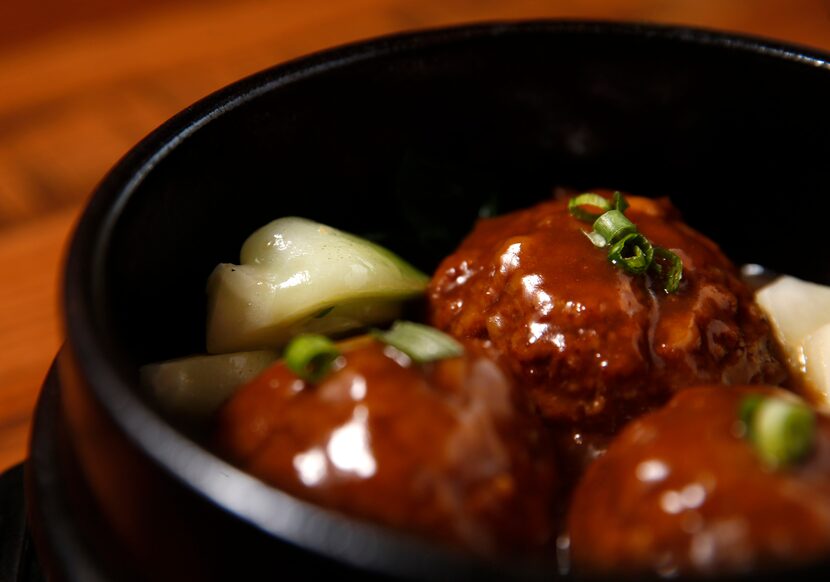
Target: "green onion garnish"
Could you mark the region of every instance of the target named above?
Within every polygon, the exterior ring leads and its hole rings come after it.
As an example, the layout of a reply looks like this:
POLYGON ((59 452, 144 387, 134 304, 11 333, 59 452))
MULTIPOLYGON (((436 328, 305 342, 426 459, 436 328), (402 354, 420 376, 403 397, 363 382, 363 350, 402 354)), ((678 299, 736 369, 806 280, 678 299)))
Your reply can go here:
POLYGON ((613 244, 623 237, 630 234, 637 232, 637 227, 619 210, 614 209, 606 212, 595 220, 593 227, 594 231, 603 237, 609 244, 613 244))
POLYGON ((283 355, 284 361, 287 367, 303 380, 313 383, 318 382, 330 373, 333 363, 341 355, 333 342, 324 336, 316 334, 304 334, 296 337, 288 344, 283 355))
MULTIPOLYGON (((683 266, 682 261, 678 255, 668 249, 661 247, 655 247, 654 252, 655 255, 669 263, 667 273, 663 276, 664 284, 664 290, 668 293, 673 293, 677 291, 681 282, 683 273, 683 266)), ((656 261, 654 265, 657 272, 662 273, 664 268, 656 261)))
POLYGON ((601 235, 595 231, 588 232, 586 231, 582 231, 589 240, 596 246, 600 248, 604 248, 608 244, 605 238, 601 235))
POLYGON ((609 245, 608 259, 611 263, 631 274, 643 274, 651 269, 659 275, 663 275, 664 289, 667 293, 675 293, 679 288, 683 273, 682 261, 678 255, 667 249, 660 247, 653 247, 650 241, 639 232, 635 224, 623 215, 629 205, 622 194, 616 190, 613 195, 613 203, 594 193, 583 193, 569 200, 568 208, 571 215, 583 221, 593 221, 593 232, 583 232, 596 247, 603 248, 609 245), (599 215, 584 210, 582 206, 592 206, 605 211, 599 215), (654 261, 656 255, 661 261, 654 261))
POLYGON ((613 205, 615 209, 622 213, 630 206, 627 201, 624 197, 621 192, 615 191, 613 195, 613 205))
POLYGON ((782 398, 751 395, 742 400, 739 411, 740 419, 746 428, 744 436, 752 443, 756 451, 767 466, 774 469, 792 465, 804 459, 814 447, 816 428, 816 417, 812 409, 807 405, 782 398))
POLYGON ((742 399, 739 409, 739 418, 744 428, 744 434, 742 435, 752 440, 752 430, 754 425, 753 420, 755 413, 758 407, 765 398, 765 396, 758 394, 751 394, 742 399))
POLYGON ((459 356, 463 354, 464 350, 463 346, 450 336, 432 327, 407 321, 396 321, 389 331, 374 330, 372 336, 404 353, 416 363, 425 363, 459 356))
POLYGON ((590 206, 598 208, 604 212, 611 211, 612 207, 604 197, 593 193, 584 193, 570 199, 568 207, 569 211, 574 217, 584 221, 592 221, 600 217, 601 214, 592 213, 582 209, 581 206, 590 206))
POLYGON ((616 266, 620 266, 629 273, 636 274, 641 274, 646 272, 652 263, 654 250, 649 241, 642 235, 638 233, 632 233, 626 235, 615 243, 610 249, 608 255, 608 260, 616 266))

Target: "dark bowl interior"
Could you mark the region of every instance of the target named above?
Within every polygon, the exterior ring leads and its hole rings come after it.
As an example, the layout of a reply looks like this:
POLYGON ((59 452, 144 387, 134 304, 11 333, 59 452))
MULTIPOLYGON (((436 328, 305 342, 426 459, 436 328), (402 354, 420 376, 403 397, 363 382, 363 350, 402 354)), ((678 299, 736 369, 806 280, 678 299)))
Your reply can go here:
MULTIPOLYGON (((282 534, 262 521, 269 515, 237 506, 210 483, 229 468, 165 424, 142 400, 137 387, 138 365, 204 350, 205 279, 217 263, 237 261, 240 245, 251 231, 274 218, 289 215, 306 216, 380 241, 429 272, 458 243, 479 215, 523 207, 549 196, 553 186, 608 187, 651 196, 670 196, 690 224, 712 237, 736 263, 753 262, 807 279, 830 283, 830 261, 823 254, 830 176, 830 73, 822 55, 748 39, 683 29, 595 23, 541 22, 465 28, 385 39, 329 52, 258 74, 212 96, 180 114, 134 149, 102 183, 78 229, 67 268, 67 337, 95 400, 154 466, 215 505, 257 525, 264 537, 282 534)), ((286 496, 269 499, 292 504, 286 496)))
MULTIPOLYGON (((824 238, 822 206, 827 196, 829 139, 826 119, 830 72, 811 63, 717 38, 616 28, 538 25, 438 34, 351 51, 288 76, 279 70, 256 77, 235 89, 239 99, 214 111, 211 119, 169 150, 127 193, 95 283, 106 302, 98 308, 117 347, 135 364, 204 350, 205 279, 217 262, 234 262, 246 235, 277 216, 300 215, 375 238, 430 272, 469 230, 482 205, 501 211, 523 206, 548 196, 553 186, 609 187, 652 196, 670 196, 690 223, 715 239, 737 263, 752 261, 805 278, 827 280, 830 266, 803 249, 820 249, 824 238)), ((178 122, 187 123, 223 99, 212 99, 178 122)))

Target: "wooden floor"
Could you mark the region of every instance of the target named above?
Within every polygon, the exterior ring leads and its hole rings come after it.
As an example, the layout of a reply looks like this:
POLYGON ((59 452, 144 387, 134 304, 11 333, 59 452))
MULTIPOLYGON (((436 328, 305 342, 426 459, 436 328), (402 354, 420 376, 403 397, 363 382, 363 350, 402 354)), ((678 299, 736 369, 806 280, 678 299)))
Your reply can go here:
POLYGON ((134 143, 168 117, 200 97, 240 77, 285 60, 337 44, 387 33, 472 21, 551 17, 615 19, 689 24, 752 33, 830 50, 830 0, 382 0, 207 0, 38 0, 0 2, 0 306, 0 470, 23 459, 32 408, 41 382, 62 340, 58 303, 62 255, 71 227, 95 183, 134 143))

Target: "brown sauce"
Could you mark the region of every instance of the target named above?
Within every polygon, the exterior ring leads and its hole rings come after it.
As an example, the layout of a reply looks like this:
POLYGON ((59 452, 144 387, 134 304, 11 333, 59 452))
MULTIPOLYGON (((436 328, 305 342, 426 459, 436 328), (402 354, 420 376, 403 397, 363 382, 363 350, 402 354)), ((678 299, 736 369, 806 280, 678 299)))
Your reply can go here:
POLYGON ((621 572, 667 576, 705 575, 750 572, 820 559, 830 553, 830 418, 819 417, 815 448, 805 461, 787 469, 772 470, 764 466, 750 443, 741 436, 737 425, 741 400, 750 393, 795 397, 777 388, 710 386, 683 390, 664 408, 631 422, 612 443, 605 455, 590 466, 575 493, 570 511, 570 537, 574 570, 586 574, 621 572))
POLYGON ((553 534, 552 510, 557 488, 552 456, 546 451, 542 429, 500 370, 486 358, 467 356, 424 365, 412 364, 404 355, 373 340, 354 343, 343 354, 338 370, 317 385, 306 384, 280 363, 239 391, 218 415, 215 436, 216 448, 223 456, 259 478, 297 496, 346 513, 454 544, 482 554, 500 551, 523 553, 539 552, 548 546, 553 534))
POLYGON ((339 511, 488 555, 493 552, 557 554, 555 537, 570 529, 570 546, 578 573, 711 573, 744 571, 781 560, 805 560, 830 551, 830 424, 823 417, 816 454, 799 470, 779 475, 763 470, 746 443, 733 434, 736 400, 754 384, 779 385, 787 380, 768 324, 733 265, 713 242, 684 224, 669 201, 631 197, 627 215, 654 244, 674 250, 684 262, 684 278, 677 293, 667 294, 656 276, 633 276, 613 267, 582 233, 592 226, 569 216, 566 200, 553 200, 503 216, 484 220, 436 270, 428 290, 428 322, 459 339, 468 348, 465 356, 417 366, 397 351, 368 338, 345 343, 336 371, 316 385, 305 383, 280 363, 240 390, 218 414, 213 435, 213 447, 229 461, 286 492, 339 511))
POLYGON ((592 226, 569 215, 566 199, 543 202, 535 207, 479 222, 473 231, 438 268, 429 287, 429 322, 470 345, 490 353, 521 385, 545 419, 578 441, 593 433, 612 435, 630 419, 662 405, 679 389, 697 384, 780 383, 785 379, 785 369, 775 356, 770 328, 736 270, 714 243, 684 224, 669 201, 630 197, 631 207, 625 213, 654 244, 674 250, 683 260, 684 276, 678 293, 667 294, 655 277, 631 275, 609 264, 606 251, 593 247, 584 234, 592 226))

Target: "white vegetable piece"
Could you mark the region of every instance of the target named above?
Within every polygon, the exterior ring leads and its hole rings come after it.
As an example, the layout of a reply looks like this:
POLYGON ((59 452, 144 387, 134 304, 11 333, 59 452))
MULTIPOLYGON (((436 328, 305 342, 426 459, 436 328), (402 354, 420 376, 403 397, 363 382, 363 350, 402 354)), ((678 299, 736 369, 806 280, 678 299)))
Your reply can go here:
POLYGON ((817 391, 824 408, 830 410, 830 324, 826 324, 806 338, 803 348, 804 352, 804 360, 806 364, 806 378, 811 386, 817 391))
POLYGON ((826 408, 830 408, 830 287, 808 282, 789 276, 783 276, 757 292, 756 296, 757 302, 766 313, 782 346, 785 350, 792 371, 801 374, 809 388, 813 390, 816 400, 826 408))
POLYGON ((388 250, 364 239, 306 219, 290 217, 276 220, 254 232, 245 242, 241 250, 241 265, 219 264, 210 276, 208 286, 207 349, 211 354, 264 348, 279 349, 298 333, 337 334, 348 330, 391 321, 399 316, 403 301, 423 293, 427 282, 425 275, 388 250))
POLYGON ((276 361, 277 353, 270 351, 254 351, 229 354, 193 356, 143 366, 140 371, 142 385, 149 390, 161 409, 180 420, 198 422, 210 418, 215 412, 238 388, 254 378, 276 361))

